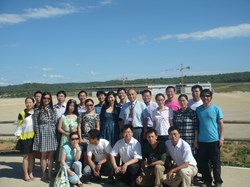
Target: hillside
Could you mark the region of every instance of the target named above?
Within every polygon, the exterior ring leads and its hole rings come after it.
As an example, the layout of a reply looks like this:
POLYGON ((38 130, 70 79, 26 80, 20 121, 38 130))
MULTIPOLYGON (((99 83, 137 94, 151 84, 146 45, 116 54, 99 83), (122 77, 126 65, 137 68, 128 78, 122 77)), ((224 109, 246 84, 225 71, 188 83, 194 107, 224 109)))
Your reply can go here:
MULTIPOLYGON (((64 90, 70 95, 75 95, 79 90, 84 89, 88 90, 88 89, 97 87, 106 86, 122 86, 121 81, 117 80, 113 80, 109 81, 101 82, 77 83, 70 83, 52 84, 30 83, 23 84, 19 85, 15 85, 1 86, 0 89, 0 97, 24 97, 28 95, 32 95, 37 90, 49 90, 52 94, 56 94, 57 90, 64 90)), ((250 72, 238 72, 234 73, 230 73, 213 75, 187 76, 184 77, 184 83, 204 83, 211 82, 213 89, 217 92, 221 92, 244 91, 250 91, 250 72)), ((176 77, 174 78, 159 78, 145 79, 127 80, 125 85, 137 85, 146 84, 150 85, 163 84, 180 84, 180 77, 176 77)))

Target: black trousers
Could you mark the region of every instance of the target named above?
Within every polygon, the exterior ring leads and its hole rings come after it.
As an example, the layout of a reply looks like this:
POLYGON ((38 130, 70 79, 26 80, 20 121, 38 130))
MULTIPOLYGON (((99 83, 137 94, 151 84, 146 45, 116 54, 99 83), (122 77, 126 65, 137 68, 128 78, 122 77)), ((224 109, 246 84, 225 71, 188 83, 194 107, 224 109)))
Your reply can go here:
POLYGON ((202 175, 202 177, 206 184, 207 183, 212 183, 213 180, 211 175, 211 171, 210 164, 211 164, 213 172, 214 179, 214 183, 216 184, 219 183, 223 183, 222 179, 221 178, 221 169, 220 150, 219 141, 215 141, 217 142, 212 142, 206 143, 202 142, 198 142, 198 150, 197 154, 198 158, 198 163, 200 171, 202 175))

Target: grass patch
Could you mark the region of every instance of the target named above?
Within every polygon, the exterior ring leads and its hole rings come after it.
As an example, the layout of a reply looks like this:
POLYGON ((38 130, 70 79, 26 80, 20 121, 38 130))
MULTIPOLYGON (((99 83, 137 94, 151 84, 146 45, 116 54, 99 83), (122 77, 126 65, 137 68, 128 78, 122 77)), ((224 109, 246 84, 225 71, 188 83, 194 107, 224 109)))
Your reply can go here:
POLYGON ((222 165, 236 166, 241 167, 249 167, 250 169, 250 141, 225 141, 225 142, 221 150, 221 157, 222 165))

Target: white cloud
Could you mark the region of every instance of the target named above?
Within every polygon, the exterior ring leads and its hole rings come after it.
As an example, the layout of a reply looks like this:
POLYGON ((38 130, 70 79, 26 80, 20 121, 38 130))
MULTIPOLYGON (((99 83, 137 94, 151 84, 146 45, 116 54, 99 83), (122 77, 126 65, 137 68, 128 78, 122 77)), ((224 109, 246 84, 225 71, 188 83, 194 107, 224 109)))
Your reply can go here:
POLYGON ((146 35, 143 34, 143 35, 138 36, 137 38, 133 38, 126 41, 127 45, 128 44, 136 43, 140 45, 144 45, 148 43, 149 42, 146 35))
POLYGON ((27 21, 30 19, 35 19, 48 18, 53 17, 66 15, 74 13, 78 11, 77 8, 71 5, 65 5, 62 7, 58 7, 46 6, 42 8, 33 8, 25 9, 23 14, 0 14, 0 25, 13 24, 15 24, 27 21))
POLYGON ((49 72, 47 71, 52 71, 52 68, 48 67, 44 67, 43 69, 42 67, 42 71, 49 72))
POLYGON ((95 71, 91 70, 90 73, 91 76, 95 76, 97 73, 95 71))
POLYGON ((47 74, 44 74, 41 76, 46 77, 47 77, 47 74))
POLYGON ((189 39, 197 40, 216 39, 226 39, 238 37, 250 37, 250 24, 239 24, 241 25, 234 26, 220 27, 212 29, 205 31, 200 31, 189 33, 175 34, 169 35, 165 35, 155 39, 156 41, 160 41, 172 39, 184 40, 189 39))
POLYGON ((60 75, 54 74, 56 75, 49 75, 50 78, 62 78, 64 76, 60 75))
POLYGON ((112 4, 112 0, 104 0, 100 2, 101 5, 105 5, 112 4))

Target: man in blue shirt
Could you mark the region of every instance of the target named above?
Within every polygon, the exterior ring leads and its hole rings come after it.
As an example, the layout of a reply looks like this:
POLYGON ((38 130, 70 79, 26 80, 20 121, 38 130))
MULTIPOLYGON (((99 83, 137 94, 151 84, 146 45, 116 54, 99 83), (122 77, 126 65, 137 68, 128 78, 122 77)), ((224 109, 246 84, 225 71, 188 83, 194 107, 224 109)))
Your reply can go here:
POLYGON ((203 102, 203 105, 199 106, 196 110, 199 122, 198 133, 198 138, 196 135, 196 141, 198 148, 198 159, 199 169, 202 174, 203 179, 205 184, 202 186, 211 186, 212 181, 213 181, 210 170, 209 165, 211 163, 213 170, 214 184, 215 182, 216 187, 221 187, 223 182, 221 178, 221 167, 220 152, 220 148, 224 142, 224 131, 223 116, 221 108, 216 105, 211 103, 212 99, 212 92, 208 89, 204 89, 201 93, 201 98, 203 102))

